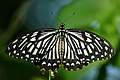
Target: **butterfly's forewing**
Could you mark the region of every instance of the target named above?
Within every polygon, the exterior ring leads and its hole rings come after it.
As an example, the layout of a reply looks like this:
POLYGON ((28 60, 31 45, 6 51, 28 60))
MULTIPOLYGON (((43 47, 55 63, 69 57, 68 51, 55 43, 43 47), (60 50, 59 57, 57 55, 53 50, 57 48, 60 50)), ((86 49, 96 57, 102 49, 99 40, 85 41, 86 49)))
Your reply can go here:
POLYGON ((85 65, 89 65, 87 64, 98 60, 103 60, 111 58, 114 54, 114 50, 109 42, 98 35, 91 32, 86 31, 82 30, 66 30, 65 35, 64 42, 65 40, 65 51, 63 57, 63 63, 65 68, 71 70, 69 69, 77 70, 75 69, 80 69, 85 65))
POLYGON ((47 69, 53 69, 53 70, 58 67, 61 62, 60 58, 59 49, 58 51, 59 43, 59 38, 58 40, 59 35, 59 31, 54 29, 51 29, 47 30, 41 30, 32 32, 18 38, 14 41, 9 44, 6 51, 9 55, 16 58, 23 59, 27 61, 33 62, 34 64, 44 68, 47 69))

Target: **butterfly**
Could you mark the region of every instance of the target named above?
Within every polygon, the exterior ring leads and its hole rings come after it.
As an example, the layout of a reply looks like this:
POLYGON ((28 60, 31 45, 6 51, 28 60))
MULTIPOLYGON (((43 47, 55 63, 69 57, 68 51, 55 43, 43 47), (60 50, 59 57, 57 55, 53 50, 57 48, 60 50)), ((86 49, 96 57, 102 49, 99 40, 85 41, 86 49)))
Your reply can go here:
POLYGON ((96 34, 95 33, 84 30, 65 29, 65 24, 61 24, 59 28, 60 29, 46 29, 38 30, 31 32, 19 37, 15 40, 9 44, 6 50, 6 53, 12 57, 18 58, 21 59, 32 62, 33 63, 43 69, 47 70, 51 70, 53 71, 59 68, 59 66, 63 65, 65 69, 69 70, 73 70, 82 69, 84 65, 85 66, 86 66, 90 63, 95 61, 108 59, 115 55, 114 50, 112 46, 107 40, 96 34))

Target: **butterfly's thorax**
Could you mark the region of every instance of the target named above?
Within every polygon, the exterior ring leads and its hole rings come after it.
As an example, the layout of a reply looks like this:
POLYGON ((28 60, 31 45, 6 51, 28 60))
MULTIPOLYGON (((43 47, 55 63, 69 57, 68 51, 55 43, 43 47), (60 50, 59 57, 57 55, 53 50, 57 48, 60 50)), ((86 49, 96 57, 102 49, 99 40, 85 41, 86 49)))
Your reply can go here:
POLYGON ((64 33, 65 31, 64 24, 61 24, 59 28, 60 35, 62 40, 64 40, 64 33))

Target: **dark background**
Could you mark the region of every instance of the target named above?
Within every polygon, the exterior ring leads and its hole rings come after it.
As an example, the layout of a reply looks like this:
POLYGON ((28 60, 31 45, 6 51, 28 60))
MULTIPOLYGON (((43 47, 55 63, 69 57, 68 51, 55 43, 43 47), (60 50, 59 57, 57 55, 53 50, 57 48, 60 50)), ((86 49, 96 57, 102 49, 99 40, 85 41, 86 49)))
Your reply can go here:
POLYGON ((120 54, 119 56, 120 50, 120 0, 5 0, 1 0, 0 3, 0 80, 48 80, 48 72, 46 72, 44 76, 40 71, 40 69, 35 66, 31 63, 27 62, 23 60, 12 58, 5 53, 5 49, 8 43, 16 38, 21 35, 31 31, 33 30, 45 28, 58 28, 60 24, 60 22, 56 19, 58 19, 62 22, 72 15, 75 11, 75 15, 71 18, 65 22, 65 27, 69 29, 69 28, 73 28, 82 29, 88 30, 98 34, 107 39, 113 46, 116 52, 116 55, 112 58, 108 60, 101 61, 97 61, 88 65, 88 66, 83 68, 83 69, 76 71, 67 71, 62 68, 64 67, 60 67, 58 74, 56 72, 55 74, 55 78, 52 80, 120 80, 120 54), (50 13, 52 12, 53 14, 50 13))

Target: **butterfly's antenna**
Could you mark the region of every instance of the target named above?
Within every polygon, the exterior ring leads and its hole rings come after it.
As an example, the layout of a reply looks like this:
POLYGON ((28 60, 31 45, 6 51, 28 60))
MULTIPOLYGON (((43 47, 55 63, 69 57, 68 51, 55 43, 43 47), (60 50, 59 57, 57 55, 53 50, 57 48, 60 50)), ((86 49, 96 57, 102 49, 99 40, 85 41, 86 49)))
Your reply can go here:
MULTIPOLYGON (((62 23, 59 19, 58 17, 57 20, 57 21, 62 24, 62 23)), ((51 13, 53 15, 54 15, 52 11, 51 13)))
MULTIPOLYGON (((59 20, 59 18, 57 18, 57 21, 61 23, 62 24, 66 22, 68 20, 73 16, 75 15, 75 12, 73 12, 73 14, 65 20, 62 22, 59 20)), ((51 10, 51 14, 54 15, 52 11, 51 10)))
POLYGON ((73 16, 75 15, 75 12, 73 12, 73 14, 65 20, 62 22, 64 23, 68 20, 73 16))

